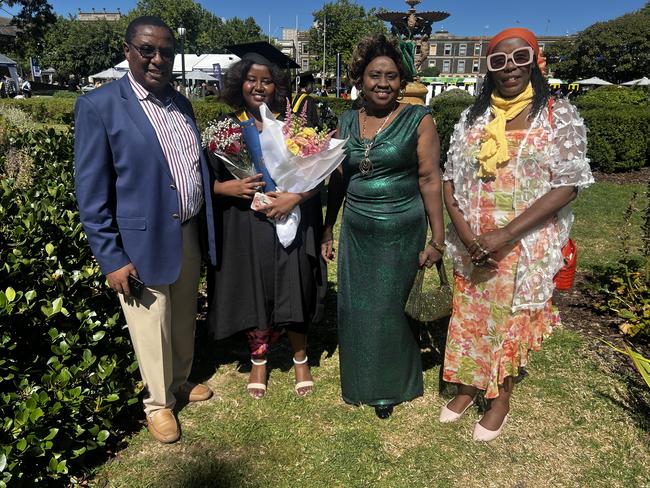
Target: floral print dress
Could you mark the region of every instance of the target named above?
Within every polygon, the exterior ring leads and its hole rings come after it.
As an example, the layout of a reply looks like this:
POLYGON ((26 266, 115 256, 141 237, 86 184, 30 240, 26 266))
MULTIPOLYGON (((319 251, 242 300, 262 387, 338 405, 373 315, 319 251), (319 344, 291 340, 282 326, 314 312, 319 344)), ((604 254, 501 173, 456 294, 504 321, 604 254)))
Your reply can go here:
MULTIPOLYGON (((562 265, 560 251, 567 238, 573 220, 568 206, 559 212, 556 218, 525 235, 518 243, 501 251, 497 258, 499 265, 496 270, 473 266, 470 257, 451 224, 448 234, 448 244, 454 264, 454 287, 453 310, 449 325, 443 372, 444 381, 474 386, 484 391, 487 399, 498 397, 498 388, 507 376, 517 376, 521 367, 527 364, 529 350, 540 350, 542 341, 559 322, 559 316, 551 301, 553 286, 552 278, 562 265)), ((552 127, 547 121, 549 116, 546 108, 537 116, 530 129, 506 132, 510 160, 499 167, 495 178, 483 179, 475 175, 478 165, 476 158, 481 143, 482 129, 489 120, 489 113, 479 118, 472 127, 466 127, 466 113, 456 126, 443 179, 454 183, 454 195, 473 232, 478 235, 505 226, 551 189, 560 186, 586 187, 593 181, 586 156, 586 131, 575 109, 562 101, 559 121, 552 127)))

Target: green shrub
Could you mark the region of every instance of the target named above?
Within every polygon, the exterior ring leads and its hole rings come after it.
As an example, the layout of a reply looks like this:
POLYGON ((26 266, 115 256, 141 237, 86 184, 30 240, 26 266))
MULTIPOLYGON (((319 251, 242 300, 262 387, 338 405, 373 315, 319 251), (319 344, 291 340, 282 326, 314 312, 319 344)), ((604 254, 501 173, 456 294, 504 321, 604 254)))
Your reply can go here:
POLYGON ((641 168, 647 165, 650 152, 650 107, 639 107, 629 106, 625 108, 620 106, 615 109, 609 107, 584 110, 581 113, 589 130, 588 137, 588 156, 591 160, 592 166, 606 172, 622 171, 641 168))
POLYGON ((346 100, 341 98, 331 97, 320 97, 314 96, 313 98, 318 102, 323 102, 338 116, 348 110, 352 107, 352 100, 346 100))
POLYGON ((0 120, 3 120, 5 126, 12 126, 20 130, 29 130, 34 128, 34 122, 31 116, 21 109, 11 105, 3 104, 0 107, 0 120))
POLYGON ((204 99, 192 101, 192 106, 195 114, 197 125, 200 131, 206 127, 209 122, 223 115, 233 112, 233 108, 222 102, 213 100, 209 100, 210 98, 214 99, 216 97, 208 97, 204 99))
POLYGON ((65 486, 84 470, 88 461, 116 444, 124 435, 128 421, 139 408, 137 396, 139 391, 137 369, 127 331, 120 317, 119 306, 113 294, 108 292, 104 278, 92 256, 79 220, 73 186, 73 132, 58 133, 51 129, 47 131, 12 131, 8 138, 9 149, 0 155, 0 346, 0 486, 30 486, 49 483, 65 486))
POLYGON ((57 90, 53 92, 52 96, 55 98, 62 98, 75 99, 79 97, 80 93, 72 91, 66 90, 57 90))
POLYGON ((622 321, 619 327, 622 333, 632 337, 636 335, 650 337, 650 183, 648 183, 644 197, 642 201, 644 207, 640 208, 638 194, 634 193, 623 216, 624 225, 620 226, 618 258, 614 264, 594 269, 594 280, 597 299, 593 302, 596 309, 617 315, 622 321), (639 249, 633 248, 631 242, 631 237, 636 227, 632 220, 636 214, 641 214, 641 245, 639 249))
POLYGON ((589 90, 584 94, 578 97, 575 102, 577 107, 581 110, 599 108, 610 107, 614 108, 622 105, 629 106, 650 106, 650 92, 642 88, 632 88, 617 86, 603 86, 595 89, 589 90))
POLYGON ((458 89, 453 89, 443 92, 437 96, 432 98, 430 105, 434 119, 435 119, 440 140, 440 165, 443 169, 446 161, 449 144, 455 124, 460 120, 461 113, 474 102, 474 97, 464 90, 458 89))
POLYGON ((71 124, 73 120, 73 109, 76 99, 66 98, 57 99, 46 97, 37 97, 28 99, 4 99, 0 101, 0 104, 12 106, 18 108, 31 116, 35 122, 47 124, 71 124))

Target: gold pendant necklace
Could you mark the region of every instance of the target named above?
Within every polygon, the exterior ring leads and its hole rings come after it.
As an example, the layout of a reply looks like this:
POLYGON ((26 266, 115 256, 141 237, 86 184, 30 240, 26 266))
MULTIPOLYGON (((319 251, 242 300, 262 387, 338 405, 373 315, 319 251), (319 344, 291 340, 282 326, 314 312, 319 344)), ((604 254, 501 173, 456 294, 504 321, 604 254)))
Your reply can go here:
MULTIPOLYGON (((359 164, 359 170, 363 177, 372 175, 374 169, 373 164, 369 157, 369 153, 373 146, 377 136, 385 126, 392 114, 399 105, 399 103, 397 103, 386 117, 371 139, 368 139, 368 142, 364 142, 364 157, 359 164)), ((362 140, 366 130, 366 121, 368 117, 365 108, 362 109, 365 115, 362 124, 361 136, 362 140)))

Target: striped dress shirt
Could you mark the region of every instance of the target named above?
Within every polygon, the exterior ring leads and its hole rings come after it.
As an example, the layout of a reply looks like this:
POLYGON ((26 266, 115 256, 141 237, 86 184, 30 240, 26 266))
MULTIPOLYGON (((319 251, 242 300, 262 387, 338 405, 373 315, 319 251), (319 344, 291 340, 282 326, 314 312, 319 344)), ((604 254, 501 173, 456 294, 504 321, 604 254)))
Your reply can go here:
POLYGON ((179 217, 181 222, 185 222, 198 214, 204 202, 201 173, 199 165, 200 145, 194 130, 178 107, 174 103, 175 92, 168 98, 160 100, 137 82, 129 71, 128 77, 135 94, 154 129, 174 180, 178 195, 179 209, 179 217))

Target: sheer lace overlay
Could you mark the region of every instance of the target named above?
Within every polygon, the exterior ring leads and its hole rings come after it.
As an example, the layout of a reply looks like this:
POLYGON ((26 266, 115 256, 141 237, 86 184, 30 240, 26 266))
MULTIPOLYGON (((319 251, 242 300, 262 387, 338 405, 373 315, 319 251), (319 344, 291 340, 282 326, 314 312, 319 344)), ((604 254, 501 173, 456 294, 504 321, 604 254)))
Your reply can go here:
MULTIPOLYGON (((582 190, 594 182, 586 153, 587 147, 587 129, 576 109, 566 100, 559 100, 553 104, 551 120, 548 108, 544 108, 535 118, 518 149, 515 173, 515 183, 512 202, 515 215, 520 215, 538 199, 555 187, 572 186, 582 190)), ((551 297, 554 288, 553 277, 563 265, 561 249, 568 239, 573 217, 570 204, 559 211, 556 218, 529 232, 521 240, 522 251, 517 266, 512 310, 542 308, 551 297), (546 242, 544 257, 534 256, 531 251, 540 239, 546 242)), ((466 123, 468 110, 464 111, 455 127, 451 140, 443 180, 453 182, 455 199, 473 231, 478 234, 480 214, 478 207, 481 188, 477 174, 479 149, 484 128, 491 118, 489 109, 470 126, 466 123)), ((447 243, 454 262, 454 270, 466 278, 470 276, 473 268, 466 249, 451 223, 448 230, 447 243)))

